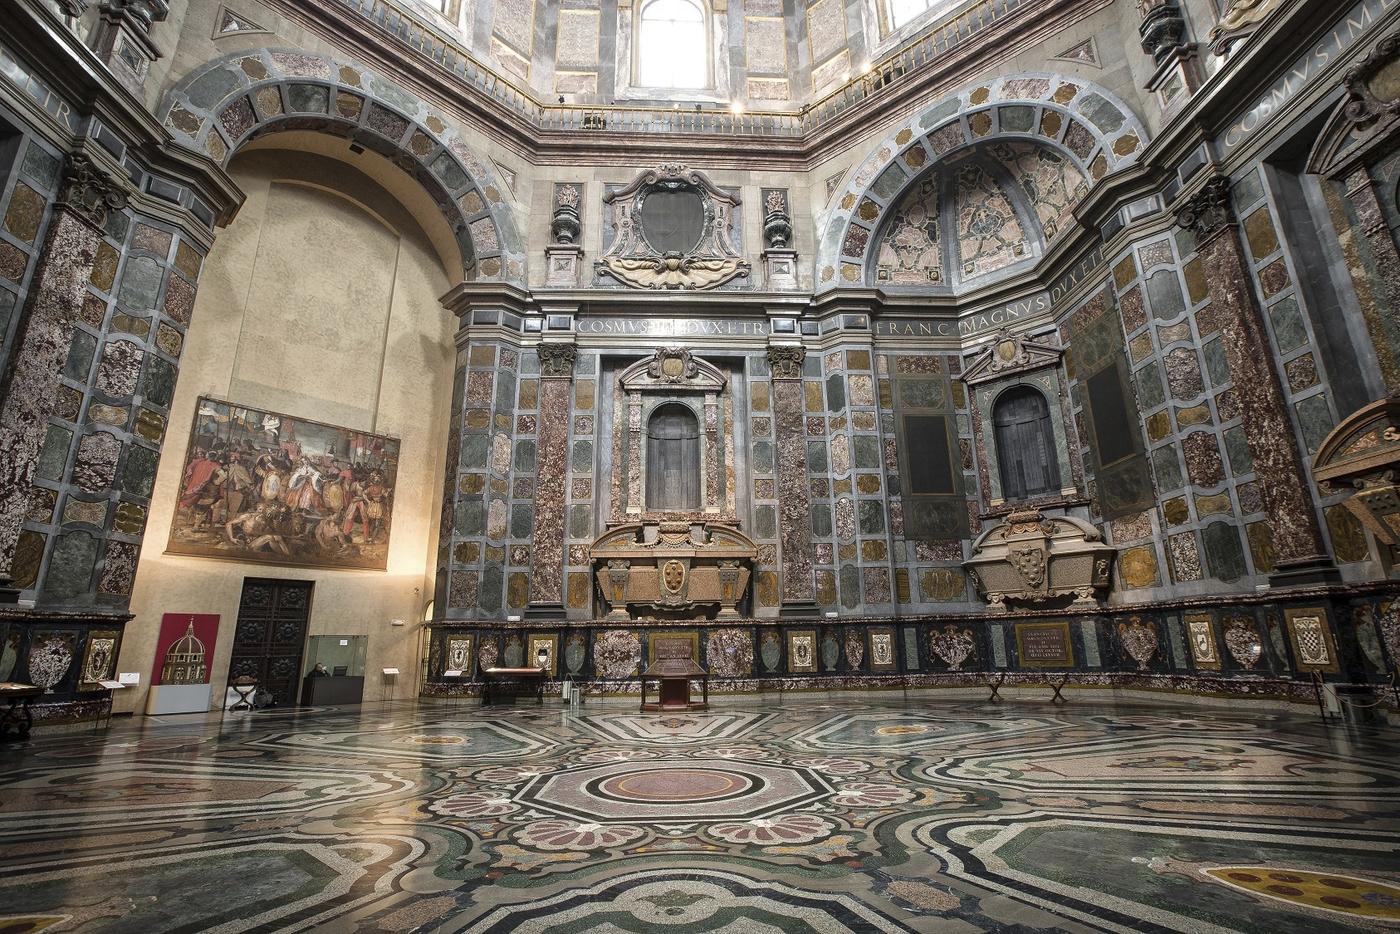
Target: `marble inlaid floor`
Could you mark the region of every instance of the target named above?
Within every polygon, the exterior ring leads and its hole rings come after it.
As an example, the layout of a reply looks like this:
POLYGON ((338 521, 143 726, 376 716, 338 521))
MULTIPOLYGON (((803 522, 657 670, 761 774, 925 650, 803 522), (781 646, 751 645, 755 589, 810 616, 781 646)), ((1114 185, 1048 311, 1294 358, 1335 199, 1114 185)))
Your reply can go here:
POLYGON ((722 701, 710 714, 638 715, 632 702, 593 702, 576 713, 557 706, 481 709, 473 703, 373 705, 336 711, 268 712, 209 721, 120 723, 106 734, 52 735, 0 750, 0 934, 24 931, 628 932, 1145 931, 1338 931, 1394 929, 1400 915, 1400 733, 1321 725, 1314 716, 1219 708, 964 703, 935 694, 865 698, 792 695, 722 701))

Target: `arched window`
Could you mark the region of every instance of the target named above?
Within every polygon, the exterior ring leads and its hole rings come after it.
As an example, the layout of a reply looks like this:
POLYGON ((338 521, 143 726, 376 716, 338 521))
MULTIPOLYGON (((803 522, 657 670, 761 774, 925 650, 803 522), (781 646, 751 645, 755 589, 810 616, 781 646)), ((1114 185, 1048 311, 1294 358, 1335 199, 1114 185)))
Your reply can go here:
POLYGON ((999 467, 1003 498, 1009 501, 1058 492, 1060 483, 1053 428, 1046 399, 1039 391, 1026 386, 1019 386, 1006 391, 996 402, 993 412, 996 452, 999 467))
POLYGON ((687 511, 700 509, 699 431, 697 418, 689 408, 677 403, 666 403, 657 408, 648 422, 646 507, 649 512, 687 511))
POLYGON ((947 7, 946 0, 885 0, 885 7, 887 20, 886 33, 896 31, 936 7, 947 7))
POLYGON ((641 8, 637 56, 639 84, 647 87, 685 89, 699 89, 708 86, 708 40, 703 7, 691 0, 651 0, 641 8))

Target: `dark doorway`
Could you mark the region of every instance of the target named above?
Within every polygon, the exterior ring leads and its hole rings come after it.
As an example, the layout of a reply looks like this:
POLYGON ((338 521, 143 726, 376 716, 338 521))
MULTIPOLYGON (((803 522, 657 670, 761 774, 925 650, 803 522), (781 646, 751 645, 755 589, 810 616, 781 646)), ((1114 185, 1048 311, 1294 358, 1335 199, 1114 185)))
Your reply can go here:
POLYGON ((308 581, 245 578, 240 605, 229 671, 229 682, 246 675, 257 679, 261 690, 271 694, 273 705, 287 705, 295 702, 308 624, 313 583, 308 581))

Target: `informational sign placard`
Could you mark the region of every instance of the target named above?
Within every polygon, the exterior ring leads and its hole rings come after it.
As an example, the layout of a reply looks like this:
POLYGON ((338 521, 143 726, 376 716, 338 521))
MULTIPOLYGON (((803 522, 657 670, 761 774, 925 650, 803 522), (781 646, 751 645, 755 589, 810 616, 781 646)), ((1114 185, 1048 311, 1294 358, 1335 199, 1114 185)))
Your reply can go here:
POLYGON ((1074 664, 1073 653, 1068 622, 1053 622, 1049 623, 1018 623, 1015 628, 1018 655, 1021 665, 1032 667, 1068 667, 1074 664))

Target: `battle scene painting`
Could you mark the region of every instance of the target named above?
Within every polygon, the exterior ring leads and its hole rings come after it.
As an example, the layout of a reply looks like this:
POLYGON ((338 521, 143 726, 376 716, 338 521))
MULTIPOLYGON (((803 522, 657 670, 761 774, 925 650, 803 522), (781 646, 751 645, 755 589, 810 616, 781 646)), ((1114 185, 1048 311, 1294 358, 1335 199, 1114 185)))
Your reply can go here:
POLYGON ((400 441, 394 439, 203 398, 199 400, 167 549, 168 553, 301 566, 386 570, 400 441))

